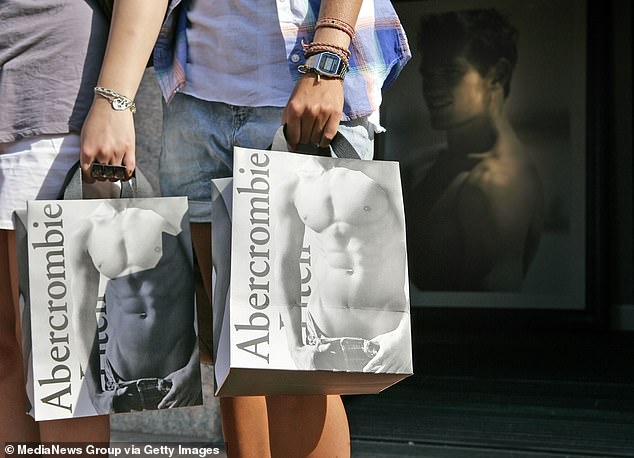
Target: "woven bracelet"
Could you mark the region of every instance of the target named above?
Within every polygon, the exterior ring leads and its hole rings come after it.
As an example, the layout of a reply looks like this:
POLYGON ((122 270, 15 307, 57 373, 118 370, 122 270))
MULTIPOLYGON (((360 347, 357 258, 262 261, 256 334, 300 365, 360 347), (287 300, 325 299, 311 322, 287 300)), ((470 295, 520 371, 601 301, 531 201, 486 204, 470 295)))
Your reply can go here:
POLYGON ((302 46, 304 50, 304 54, 306 58, 319 53, 324 52, 329 52, 333 53, 337 55, 349 66, 350 55, 350 51, 339 46, 333 45, 326 43, 315 42, 307 43, 302 42, 302 46))
POLYGON ((326 27, 327 28, 333 28, 342 31, 347 34, 352 41, 355 33, 354 29, 351 25, 346 22, 336 18, 331 17, 327 17, 318 19, 315 25, 315 30, 326 27))

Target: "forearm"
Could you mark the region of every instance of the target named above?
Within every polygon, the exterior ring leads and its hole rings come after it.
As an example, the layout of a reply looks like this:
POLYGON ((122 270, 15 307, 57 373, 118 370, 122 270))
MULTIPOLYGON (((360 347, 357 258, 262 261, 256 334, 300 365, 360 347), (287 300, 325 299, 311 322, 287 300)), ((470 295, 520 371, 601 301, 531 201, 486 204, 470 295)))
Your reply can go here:
MULTIPOLYGON (((306 72, 298 81, 291 95, 283 116, 283 124, 286 124, 286 138, 291 149, 295 149, 298 144, 318 144, 322 147, 326 147, 335 136, 342 114, 344 104, 343 87, 343 81, 338 78, 319 78, 312 72, 306 72)), ((333 18, 346 23, 351 28, 355 27, 361 4, 361 0, 323 0, 321 4, 319 18, 333 18)), ((313 42, 337 47, 347 50, 350 44, 351 38, 345 30, 347 27, 324 26, 318 27, 313 37, 313 42)))
POLYGON ((76 345, 78 357, 88 388, 88 393, 92 393, 102 392, 99 376, 99 371, 100 367, 99 360, 99 354, 97 342, 97 328, 94 310, 91 310, 87 307, 80 305, 78 310, 74 312, 74 329, 77 345, 76 345))
POLYGON ((410 313, 408 312, 401 312, 402 314, 401 319, 398 325, 395 329, 395 332, 401 335, 408 332, 410 328, 410 313))
POLYGON ((195 368, 199 363, 199 352, 198 339, 196 339, 193 346, 189 359, 186 365, 186 367, 191 368, 195 368))
POLYGON ((112 89, 132 99, 134 98, 150 55, 159 32, 167 7, 168 0, 118 0, 115 1, 109 38, 98 83, 98 85, 112 89))
MULTIPOLYGON (((95 314, 94 308, 87 306, 79 306, 79 309, 74 312, 75 339, 77 343, 77 351, 79 355, 80 368, 83 375, 81 380, 83 385, 82 390, 85 390, 95 410, 96 414, 100 415, 110 413, 112 409, 112 397, 115 392, 109 391, 105 391, 101 381, 101 374, 100 353, 95 314)), ((84 301, 79 304, 90 304, 84 301)))
POLYGON ((301 333, 301 278, 297 262, 282 263, 284 264, 280 270, 282 281, 282 291, 281 304, 284 308, 283 315, 283 320, 285 324, 288 341, 290 346, 297 347, 303 345, 301 333))
MULTIPOLYGON (((167 0, 117 0, 115 2, 108 42, 97 85, 113 91, 130 99, 134 100, 148 60, 157 37, 167 6, 167 0)), ((126 179, 131 177, 135 167, 136 159, 134 123, 131 110, 114 111, 110 101, 100 96, 95 96, 92 106, 84 122, 81 134, 81 145, 80 162, 85 182, 94 182, 91 172, 92 164, 97 161, 104 164, 121 165, 126 166, 126 179)))
MULTIPOLYGON (((347 23, 354 28, 356 23, 361 6, 363 0, 323 0, 320 7, 319 18, 335 18, 347 23)), ((338 46, 347 49, 351 41, 349 36, 344 32, 335 28, 323 27, 317 30, 312 41, 326 43, 338 46)))
POLYGON ((79 363, 85 375, 91 393, 100 391, 99 358, 97 330, 96 308, 100 275, 92 263, 92 258, 90 254, 84 247, 88 245, 92 226, 85 220, 73 234, 74 243, 69 246, 68 259, 70 269, 73 273, 70 279, 70 288, 73 308, 72 321, 75 345, 79 363))
POLYGON ((283 307, 282 313, 289 346, 298 347, 302 345, 301 332, 301 275, 299 262, 302 252, 305 229, 304 224, 299 217, 294 201, 294 195, 296 188, 299 184, 295 178, 283 184, 273 206, 280 209, 280 220, 275 233, 275 242, 278 249, 278 254, 274 262, 273 268, 275 277, 280 283, 279 291, 274 298, 275 304, 283 307))
POLYGON ((304 344, 302 340, 301 327, 301 306, 298 304, 287 305, 285 312, 285 317, 284 322, 286 326, 286 332, 289 345, 295 348, 303 346, 304 344))

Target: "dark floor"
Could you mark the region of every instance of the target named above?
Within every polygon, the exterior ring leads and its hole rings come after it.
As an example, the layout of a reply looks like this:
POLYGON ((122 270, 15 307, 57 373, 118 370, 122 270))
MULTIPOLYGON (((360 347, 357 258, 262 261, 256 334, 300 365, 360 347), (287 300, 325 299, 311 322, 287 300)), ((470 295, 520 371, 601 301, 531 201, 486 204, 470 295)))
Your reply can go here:
POLYGON ((378 395, 370 396, 350 396, 345 399, 353 440, 353 457, 385 457, 398 456, 475 458, 530 457, 634 457, 634 334, 551 334, 537 335, 478 336, 430 337, 417 344, 415 369, 417 374, 378 395))
MULTIPOLYGON (((428 336, 417 339, 415 375, 377 395, 344 397, 351 427, 353 458, 425 457, 432 458, 553 458, 575 457, 594 458, 634 457, 634 334, 611 334, 563 333, 536 335, 494 335, 461 333, 456 335, 428 336)), ((112 442, 188 442, 200 439, 113 432, 112 442)))

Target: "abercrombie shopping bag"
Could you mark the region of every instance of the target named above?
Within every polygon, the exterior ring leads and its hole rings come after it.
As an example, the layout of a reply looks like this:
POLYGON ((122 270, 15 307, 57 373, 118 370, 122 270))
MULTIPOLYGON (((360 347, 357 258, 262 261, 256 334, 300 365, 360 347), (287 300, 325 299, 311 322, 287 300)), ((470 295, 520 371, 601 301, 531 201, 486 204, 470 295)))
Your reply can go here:
MULTIPOLYGON (((46 420, 202 404, 202 398, 195 319, 193 266, 187 202, 185 197, 167 198, 133 197, 113 199, 28 201, 26 213, 16 214, 21 266, 21 288, 23 299, 23 340, 31 415, 37 420, 46 420)), ((134 188, 129 196, 145 195, 134 188)))
POLYGON ((234 154, 234 179, 214 180, 212 204, 212 248, 215 276, 214 306, 215 372, 218 396, 333 393, 342 394, 376 393, 412 374, 411 336, 404 217, 398 163, 312 156, 293 153, 236 148, 234 154))

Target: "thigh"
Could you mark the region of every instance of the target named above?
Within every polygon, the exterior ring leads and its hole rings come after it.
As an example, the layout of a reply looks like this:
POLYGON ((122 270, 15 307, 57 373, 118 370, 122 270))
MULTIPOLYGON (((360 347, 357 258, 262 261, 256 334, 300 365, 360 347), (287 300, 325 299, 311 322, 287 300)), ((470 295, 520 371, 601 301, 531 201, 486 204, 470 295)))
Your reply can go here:
POLYGON ((74 442, 90 442, 98 444, 108 444, 110 440, 110 424, 108 415, 102 415, 98 416, 94 416, 57 420, 39 422, 40 436, 40 440, 44 442, 68 442, 70 437, 74 442))
POLYGON ((164 107, 164 120, 162 146, 159 167, 160 188, 164 196, 187 196, 189 201, 189 211, 190 221, 196 223, 210 223, 211 179, 231 176, 233 159, 232 150, 232 114, 231 107, 225 104, 204 101, 184 94, 177 94, 171 102, 164 107))
POLYGON ((211 295, 212 280, 211 243, 211 225, 206 223, 192 223, 191 228, 192 241, 197 262, 196 283, 196 307, 198 327, 199 351, 201 363, 213 364, 213 319, 211 295))
POLYGON ((17 285, 17 267, 15 263, 14 237, 12 231, 4 230, 0 229, 0 360, 6 362, 15 358, 14 354, 9 355, 5 352, 15 352, 19 350, 20 333, 18 323, 19 311, 17 285))
POLYGON ((270 146, 274 135, 281 122, 283 109, 279 107, 240 107, 217 102, 206 101, 184 94, 177 94, 171 102, 164 107, 164 121, 162 147, 159 170, 160 184, 163 196, 188 196, 190 211, 190 221, 196 223, 208 223, 211 219, 211 179, 232 176, 233 150, 234 146, 259 149, 265 149, 270 146))
POLYGON ((79 136, 74 134, 66 135, 45 135, 31 137, 14 142, 0 144, 0 272, 0 296, 2 309, 0 318, 3 338, 14 340, 17 346, 20 342, 17 259, 15 231, 13 229, 12 212, 25 209, 28 200, 56 198, 69 169, 79 159, 79 136))
POLYGON ((274 136, 281 125, 282 119, 283 108, 277 107, 263 106, 244 109, 243 122, 236 130, 235 137, 235 146, 257 149, 267 149, 271 146, 274 136))
POLYGON ((266 398, 268 417, 271 456, 276 457, 297 456, 318 458, 325 457, 339 457, 344 458, 350 456, 350 438, 347 417, 341 398, 337 395, 314 395, 310 396, 271 396, 266 398))
MULTIPOLYGON (((271 457, 302 456, 300 455, 272 455, 270 451, 267 406, 264 396, 250 396, 248 397, 220 397, 220 403, 222 414, 222 425, 224 438, 229 456, 266 458, 271 457)), ((290 436, 286 436, 287 441, 290 436)))
POLYGON ((37 425, 26 413, 27 407, 25 385, 23 374, 22 355, 20 350, 21 336, 19 325, 19 309, 17 295, 17 269, 15 257, 15 239, 12 232, 0 229, 0 443, 7 441, 35 441, 39 440, 37 425))

